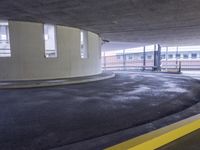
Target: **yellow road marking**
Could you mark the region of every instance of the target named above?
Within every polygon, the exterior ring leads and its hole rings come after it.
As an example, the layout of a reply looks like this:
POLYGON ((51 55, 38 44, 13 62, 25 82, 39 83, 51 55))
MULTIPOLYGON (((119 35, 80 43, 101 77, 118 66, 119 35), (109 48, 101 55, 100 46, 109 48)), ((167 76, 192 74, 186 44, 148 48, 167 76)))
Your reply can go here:
POLYGON ((111 147, 104 149, 107 150, 154 150, 171 142, 186 135, 199 129, 200 129, 200 114, 195 116, 194 116, 176 123, 170 125, 157 130, 151 132, 129 140, 111 147))

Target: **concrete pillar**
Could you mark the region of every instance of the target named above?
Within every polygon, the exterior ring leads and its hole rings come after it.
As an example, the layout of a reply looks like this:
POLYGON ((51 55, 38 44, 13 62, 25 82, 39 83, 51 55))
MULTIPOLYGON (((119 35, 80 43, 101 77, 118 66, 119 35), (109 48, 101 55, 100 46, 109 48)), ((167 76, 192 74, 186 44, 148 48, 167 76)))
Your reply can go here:
POLYGON ((80 29, 68 27, 60 26, 55 26, 56 32, 56 38, 57 52, 58 56, 55 58, 48 58, 44 56, 45 50, 44 31, 43 33, 44 28, 42 23, 25 22, 15 21, 9 21, 9 27, 11 50, 11 57, 0 58, 0 71, 1 69, 0 77, 0 81, 17 80, 35 80, 54 79, 76 77, 95 75, 101 73, 101 69, 100 48, 100 37, 96 34, 88 31, 88 47, 87 51, 89 55, 89 57, 85 59, 81 59, 80 46, 80 29))
POLYGON ((160 71, 161 69, 161 46, 159 44, 155 44, 157 45, 154 45, 154 71, 160 71))
POLYGON ((161 47, 158 43, 157 57, 157 67, 158 71, 161 71, 161 47))
POLYGON ((156 67, 156 55, 157 57, 156 52, 156 45, 154 45, 154 71, 156 67))

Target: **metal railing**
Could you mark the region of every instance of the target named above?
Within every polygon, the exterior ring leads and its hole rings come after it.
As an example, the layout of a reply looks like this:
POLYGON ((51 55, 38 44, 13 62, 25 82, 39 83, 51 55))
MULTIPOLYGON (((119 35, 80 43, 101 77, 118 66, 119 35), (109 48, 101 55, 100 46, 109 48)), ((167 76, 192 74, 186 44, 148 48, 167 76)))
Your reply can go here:
MULTIPOLYGON (((102 68, 105 70, 141 70, 139 71, 148 70, 154 70, 155 68, 153 59, 149 60, 146 60, 145 65, 142 59, 131 60, 123 59, 119 59, 118 60, 119 56, 107 56, 102 58, 102 68)), ((200 70, 200 59, 196 59, 194 60, 190 59, 184 60, 170 60, 166 61, 165 59, 163 60, 161 60, 161 71, 178 71, 182 70, 186 71, 193 70, 200 70)))
POLYGON ((0 49, 0 57, 10 57, 11 56, 11 52, 10 49, 0 49))

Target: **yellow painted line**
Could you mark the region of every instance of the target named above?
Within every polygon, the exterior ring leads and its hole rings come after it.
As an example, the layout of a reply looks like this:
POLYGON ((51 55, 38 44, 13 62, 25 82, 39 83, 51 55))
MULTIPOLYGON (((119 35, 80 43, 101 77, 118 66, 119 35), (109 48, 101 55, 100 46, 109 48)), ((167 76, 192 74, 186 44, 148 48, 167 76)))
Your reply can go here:
POLYGON ((171 142, 186 135, 199 129, 200 129, 200 114, 195 116, 194 116, 176 123, 170 125, 157 130, 151 132, 129 140, 111 147, 104 149, 107 150, 154 150, 171 142))

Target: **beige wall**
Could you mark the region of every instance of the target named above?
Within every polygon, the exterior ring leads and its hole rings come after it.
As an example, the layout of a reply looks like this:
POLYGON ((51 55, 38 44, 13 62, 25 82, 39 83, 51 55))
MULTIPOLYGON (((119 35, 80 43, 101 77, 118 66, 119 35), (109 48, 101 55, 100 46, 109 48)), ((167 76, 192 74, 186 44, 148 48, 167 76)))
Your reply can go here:
POLYGON ((10 21, 9 24, 10 35, 11 51, 11 57, 6 58, 0 57, 0 80, 29 80, 48 79, 63 78, 84 76, 93 75, 101 73, 100 47, 100 40, 99 36, 93 33, 89 32, 89 36, 88 39, 89 43, 88 47, 89 54, 89 58, 85 59, 81 59, 80 54, 80 29, 73 28, 61 26, 56 26, 57 40, 57 44, 58 58, 45 58, 44 42, 43 33, 43 24, 37 23, 22 22, 10 21))

